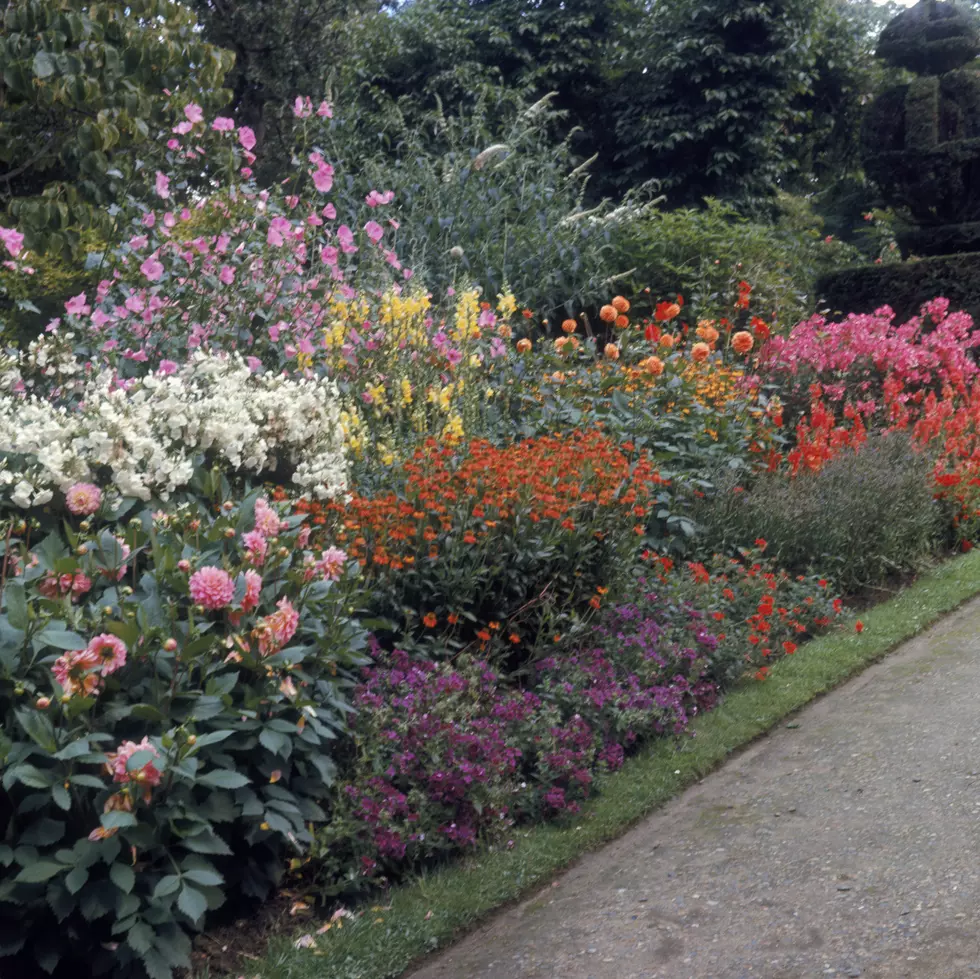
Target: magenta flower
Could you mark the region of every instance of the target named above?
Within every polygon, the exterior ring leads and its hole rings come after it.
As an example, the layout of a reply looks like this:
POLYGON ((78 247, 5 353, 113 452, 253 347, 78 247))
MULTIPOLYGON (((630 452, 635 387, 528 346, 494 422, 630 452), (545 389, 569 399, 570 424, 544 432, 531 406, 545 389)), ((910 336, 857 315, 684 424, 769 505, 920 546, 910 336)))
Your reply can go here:
POLYGON ((192 102, 187 105, 184 109, 184 113, 187 120, 192 123, 198 123, 203 121, 203 111, 200 105, 192 102))
POLYGON ((249 562, 257 567, 261 567, 264 564, 267 551, 267 541, 264 535, 258 530, 254 530, 245 534, 242 539, 246 550, 246 558, 249 562))
POLYGON ((333 113, 332 106, 326 101, 322 101, 317 110, 317 115, 321 118, 332 118, 333 113))
POLYGON ((157 170, 155 181, 155 189, 158 196, 163 199, 167 199, 170 195, 169 182, 169 177, 157 170))
POLYGON ((149 281, 157 281, 162 278, 164 270, 163 266, 156 257, 152 256, 140 264, 140 271, 149 281))
POLYGON ((190 595, 194 602, 210 610, 217 610, 225 607, 230 604, 234 594, 234 581, 228 573, 220 568, 209 566, 200 569, 191 576, 189 584, 190 595))
POLYGON ((230 132, 234 130, 235 124, 233 119, 219 116, 215 118, 212 124, 212 130, 219 132, 230 132))
POLYGON ((382 238, 384 233, 382 228, 376 221, 369 221, 364 225, 364 230, 373 244, 377 244, 382 238))
POLYGON ((338 580, 342 574, 348 558, 347 553, 343 550, 332 546, 324 552, 316 567, 323 578, 330 580, 338 580))
POLYGON ((85 516, 95 513, 101 504, 102 500, 102 492, 96 485, 88 483, 76 483, 66 492, 66 504, 69 511, 76 515, 85 516))
POLYGON ((227 265, 222 265, 219 274, 219 280, 226 285, 231 285, 234 281, 235 276, 234 269, 227 265))
POLYGON ((86 294, 83 292, 68 300, 65 304, 66 312, 71 315, 81 316, 91 314, 91 308, 86 301, 86 294))

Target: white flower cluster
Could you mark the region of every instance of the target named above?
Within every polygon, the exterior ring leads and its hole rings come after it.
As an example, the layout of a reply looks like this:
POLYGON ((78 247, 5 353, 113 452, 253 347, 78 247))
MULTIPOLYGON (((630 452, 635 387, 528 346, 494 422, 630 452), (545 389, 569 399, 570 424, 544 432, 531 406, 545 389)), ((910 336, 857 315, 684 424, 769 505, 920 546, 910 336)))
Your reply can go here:
POLYGON ((120 385, 113 371, 105 370, 85 381, 78 407, 66 408, 36 395, 26 397, 0 393, 0 453, 7 456, 7 465, 0 472, 0 493, 21 508, 48 502, 54 489, 64 491, 77 481, 95 482, 129 497, 164 499, 191 480, 196 466, 203 462, 257 475, 274 471, 282 461, 294 467, 293 483, 302 491, 323 499, 343 494, 348 481, 338 395, 335 386, 327 380, 253 374, 239 356, 218 356, 198 351, 183 368, 170 375, 154 374, 120 385))

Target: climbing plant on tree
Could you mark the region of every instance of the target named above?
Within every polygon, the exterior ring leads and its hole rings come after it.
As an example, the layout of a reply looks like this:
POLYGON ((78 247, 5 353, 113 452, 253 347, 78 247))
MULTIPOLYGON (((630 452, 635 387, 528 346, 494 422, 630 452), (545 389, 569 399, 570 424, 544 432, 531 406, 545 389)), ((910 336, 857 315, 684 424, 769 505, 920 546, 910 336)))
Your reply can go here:
POLYGON ((25 235, 28 248, 70 254, 78 245, 80 228, 104 223, 107 210, 119 201, 140 160, 159 150, 158 130, 165 121, 165 107, 171 96, 209 108, 226 104, 228 96, 220 89, 234 56, 203 41, 194 12, 173 0, 133 0, 84 4, 62 0, 0 0, 0 203, 25 235))

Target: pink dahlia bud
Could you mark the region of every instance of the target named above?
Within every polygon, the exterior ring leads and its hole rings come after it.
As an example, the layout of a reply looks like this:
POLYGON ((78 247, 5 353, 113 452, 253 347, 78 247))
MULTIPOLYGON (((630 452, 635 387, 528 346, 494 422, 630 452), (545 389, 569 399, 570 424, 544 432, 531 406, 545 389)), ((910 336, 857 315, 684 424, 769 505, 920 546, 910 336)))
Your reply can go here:
POLYGON ((101 490, 95 485, 88 483, 76 483, 66 492, 66 504, 70 512, 76 515, 89 515, 95 513, 100 507, 102 500, 101 490))
POLYGON ((189 583, 190 595, 194 602, 206 609, 215 610, 223 608, 229 605, 233 597, 235 588, 233 579, 227 572, 220 568, 208 566, 200 569, 192 575, 189 583))

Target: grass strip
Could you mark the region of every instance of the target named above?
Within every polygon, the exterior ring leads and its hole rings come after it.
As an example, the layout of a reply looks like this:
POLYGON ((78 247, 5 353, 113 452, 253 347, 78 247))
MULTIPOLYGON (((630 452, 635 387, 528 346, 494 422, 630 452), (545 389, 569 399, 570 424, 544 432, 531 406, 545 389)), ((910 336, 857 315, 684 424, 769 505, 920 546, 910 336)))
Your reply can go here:
POLYGON ((866 668, 967 600, 980 593, 980 551, 974 551, 930 570, 896 597, 861 614, 865 631, 836 631, 805 644, 795 655, 777 662, 766 682, 746 681, 734 688, 715 710, 694 722, 695 739, 656 741, 628 761, 620 771, 603 780, 601 792, 572 823, 531 827, 516 834, 518 845, 512 850, 486 852, 424 875, 392 890, 386 908, 363 913, 359 918, 316 938, 316 949, 295 949, 293 936, 275 939, 262 960, 246 972, 262 979, 394 979, 416 961, 453 940, 489 914, 538 887, 586 853, 618 837, 642 818, 724 762, 726 758, 802 706, 866 668))

